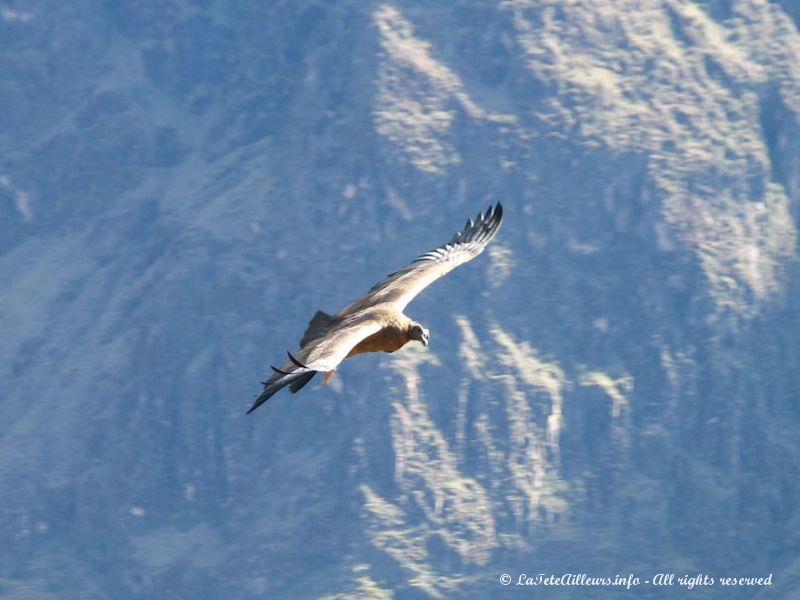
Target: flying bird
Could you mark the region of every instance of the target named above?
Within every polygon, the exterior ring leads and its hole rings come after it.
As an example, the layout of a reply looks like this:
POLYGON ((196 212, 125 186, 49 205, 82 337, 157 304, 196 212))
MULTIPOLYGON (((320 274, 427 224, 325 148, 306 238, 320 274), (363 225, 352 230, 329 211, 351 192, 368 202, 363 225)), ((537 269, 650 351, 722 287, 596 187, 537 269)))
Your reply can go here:
POLYGON ((288 353, 289 361, 279 368, 271 367, 274 372, 264 384, 263 391, 246 413, 252 412, 285 386, 294 394, 307 384, 318 372, 323 372, 325 384, 344 359, 366 352, 395 352, 411 341, 417 341, 428 347, 430 331, 403 313, 406 306, 426 287, 458 266, 477 257, 497 233, 503 217, 503 209, 499 202, 473 220, 468 219, 462 231, 456 233, 450 241, 418 257, 409 265, 390 275, 353 303, 334 315, 319 311, 313 316, 300 343, 300 350, 295 354, 288 353))

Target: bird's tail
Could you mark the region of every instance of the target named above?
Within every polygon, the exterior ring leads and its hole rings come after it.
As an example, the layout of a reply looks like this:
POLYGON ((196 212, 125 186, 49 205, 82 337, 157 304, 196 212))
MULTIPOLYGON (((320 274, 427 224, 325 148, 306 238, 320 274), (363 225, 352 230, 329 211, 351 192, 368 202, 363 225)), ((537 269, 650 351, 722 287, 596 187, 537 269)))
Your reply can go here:
POLYGON ((280 369, 273 367, 274 373, 264 384, 264 388, 261 394, 247 412, 248 415, 267 401, 271 396, 284 387, 289 386, 290 393, 296 393, 312 379, 317 372, 306 367, 298 363, 294 357, 290 355, 291 362, 286 364, 280 369))

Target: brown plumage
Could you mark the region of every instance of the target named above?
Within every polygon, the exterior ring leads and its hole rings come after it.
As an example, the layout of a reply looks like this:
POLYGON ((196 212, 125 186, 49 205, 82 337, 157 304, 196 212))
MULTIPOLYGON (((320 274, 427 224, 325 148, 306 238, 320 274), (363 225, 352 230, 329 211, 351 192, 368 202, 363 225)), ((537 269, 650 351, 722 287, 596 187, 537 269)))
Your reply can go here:
POLYGON ((311 320, 300 343, 300 349, 295 356, 289 354, 289 361, 280 368, 272 367, 275 372, 264 384, 264 389, 249 410, 248 414, 265 402, 281 388, 288 386, 292 393, 299 391, 318 372, 323 372, 325 383, 344 359, 366 352, 394 352, 410 341, 418 341, 428 346, 429 331, 402 313, 410 301, 427 286, 456 267, 478 256, 496 234, 501 224, 503 211, 501 204, 497 203, 474 221, 469 219, 464 228, 447 243, 419 257, 406 267, 390 275, 367 293, 332 317, 319 310, 311 320))

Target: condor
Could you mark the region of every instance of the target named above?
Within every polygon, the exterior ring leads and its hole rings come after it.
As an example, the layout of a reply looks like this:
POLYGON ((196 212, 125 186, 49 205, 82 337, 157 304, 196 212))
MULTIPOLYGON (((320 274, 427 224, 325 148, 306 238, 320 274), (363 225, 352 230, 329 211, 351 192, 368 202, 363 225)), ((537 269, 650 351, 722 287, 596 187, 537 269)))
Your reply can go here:
POLYGON ((300 349, 295 355, 289 354, 289 361, 280 368, 272 367, 274 374, 264 383, 263 391, 247 412, 251 413, 286 385, 293 394, 307 384, 317 372, 322 372, 326 383, 337 367, 344 359, 366 352, 394 352, 410 341, 418 341, 427 347, 429 340, 429 330, 402 313, 406 306, 426 287, 458 266, 475 258, 481 253, 496 234, 502 221, 503 211, 501 204, 497 203, 473 220, 469 219, 464 228, 445 244, 420 256, 409 265, 390 275, 363 296, 333 316, 320 311, 313 316, 300 343, 300 349))

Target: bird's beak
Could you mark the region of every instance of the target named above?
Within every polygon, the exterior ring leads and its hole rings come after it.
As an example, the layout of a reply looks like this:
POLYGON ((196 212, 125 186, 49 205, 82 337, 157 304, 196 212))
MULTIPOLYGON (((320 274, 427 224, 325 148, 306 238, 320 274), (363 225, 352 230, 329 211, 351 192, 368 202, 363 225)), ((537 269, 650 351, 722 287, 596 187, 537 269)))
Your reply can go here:
POLYGON ((422 338, 422 342, 425 347, 429 347, 429 334, 426 330, 423 334, 422 338))

